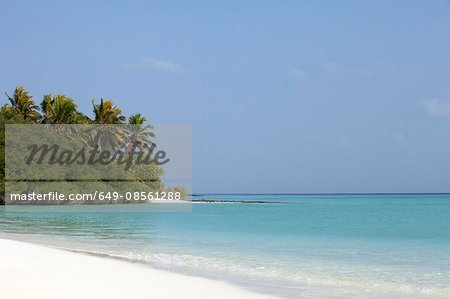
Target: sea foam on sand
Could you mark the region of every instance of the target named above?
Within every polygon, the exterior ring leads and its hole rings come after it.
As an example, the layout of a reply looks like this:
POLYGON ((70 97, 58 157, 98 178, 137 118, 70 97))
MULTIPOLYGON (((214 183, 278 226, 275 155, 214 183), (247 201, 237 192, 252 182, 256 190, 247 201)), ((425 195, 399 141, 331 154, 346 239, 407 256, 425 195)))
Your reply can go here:
POLYGON ((149 266, 56 249, 17 241, 0 239, 0 277, 2 281, 1 298, 109 298, 250 298, 271 298, 271 296, 255 293, 221 281, 210 279, 183 275, 162 270, 153 269, 149 266))

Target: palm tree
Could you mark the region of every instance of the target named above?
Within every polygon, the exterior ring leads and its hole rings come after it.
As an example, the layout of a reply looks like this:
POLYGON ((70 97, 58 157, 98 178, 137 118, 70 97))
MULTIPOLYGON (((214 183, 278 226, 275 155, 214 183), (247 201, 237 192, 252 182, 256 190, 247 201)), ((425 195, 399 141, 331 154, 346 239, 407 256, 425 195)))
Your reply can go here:
POLYGON ((128 134, 129 144, 126 150, 126 154, 127 153, 138 148, 142 151, 144 151, 144 148, 149 148, 153 143, 149 137, 155 137, 154 133, 150 131, 154 128, 151 124, 145 125, 143 124, 148 120, 139 113, 138 114, 134 114, 128 118, 128 123, 127 130, 128 134))
POLYGON ((15 116, 14 110, 7 104, 4 104, 0 109, 0 120, 9 120, 14 118, 15 116))
POLYGON ((127 136, 122 126, 110 126, 112 125, 123 124, 126 119, 126 117, 121 114, 122 112, 118 106, 114 106, 111 100, 104 101, 102 98, 99 104, 95 104, 94 100, 92 100, 94 116, 93 123, 100 125, 93 128, 90 133, 90 145, 94 147, 103 148, 109 147, 116 152, 127 143, 127 136))
POLYGON ((134 114, 129 117, 128 120, 128 124, 143 124, 148 120, 139 113, 138 114, 134 114))
POLYGON ((42 123, 53 124, 70 124, 77 123, 79 119, 76 104, 74 104, 73 100, 69 98, 63 94, 58 94, 52 97, 51 93, 46 95, 44 95, 44 99, 41 103, 42 117, 42 123))
POLYGON ((11 107, 16 115, 20 116, 23 120, 31 119, 35 120, 40 116, 37 110, 39 108, 34 102, 28 92, 24 90, 25 89, 21 86, 15 88, 14 93, 12 98, 5 92, 6 95, 11 103, 11 107))
POLYGON ((121 124, 126 120, 125 116, 121 115, 122 111, 118 106, 114 106, 111 100, 104 101, 102 97, 100 100, 100 104, 95 104, 93 99, 92 101, 94 116, 94 123, 99 124, 121 124))

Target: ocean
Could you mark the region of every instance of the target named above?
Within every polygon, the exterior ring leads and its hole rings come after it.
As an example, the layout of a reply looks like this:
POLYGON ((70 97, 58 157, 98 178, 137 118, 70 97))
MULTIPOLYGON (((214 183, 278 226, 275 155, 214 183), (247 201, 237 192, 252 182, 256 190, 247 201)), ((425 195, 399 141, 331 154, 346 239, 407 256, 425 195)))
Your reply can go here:
POLYGON ((19 213, 0 211, 0 237, 25 241, 98 255, 124 259, 168 270, 225 280, 256 291, 288 297, 336 297, 349 298, 393 296, 399 297, 450 298, 450 194, 347 195, 280 195, 276 194, 250 195, 228 195, 200 195, 191 198, 225 202, 200 202, 192 204, 192 212, 123 213, 64 213, 19 213), (253 203, 239 201, 259 201, 253 203))

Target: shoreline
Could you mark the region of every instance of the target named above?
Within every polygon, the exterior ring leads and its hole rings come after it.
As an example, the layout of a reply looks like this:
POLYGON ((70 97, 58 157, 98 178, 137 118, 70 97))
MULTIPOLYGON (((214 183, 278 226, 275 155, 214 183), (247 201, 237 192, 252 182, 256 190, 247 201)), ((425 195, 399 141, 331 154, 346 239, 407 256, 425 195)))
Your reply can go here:
POLYGON ((18 241, 6 239, 0 239, 0 248, 2 248, 2 254, 0 258, 0 276, 5 278, 5 283, 2 288, 2 294, 8 298, 27 298, 31 297, 60 298, 97 298, 101 297, 114 298, 270 298, 277 297, 253 292, 223 281, 186 275, 153 268, 149 266, 115 259, 74 252, 18 241))
POLYGON ((234 275, 231 279, 218 276, 201 274, 197 272, 187 271, 181 267, 161 267, 161 265, 151 265, 123 258, 65 248, 59 248, 31 241, 12 239, 0 235, 0 246, 3 250, 0 260, 0 276, 7 278, 7 282, 1 291, 9 298, 28 298, 34 296, 49 298, 97 298, 102 297, 117 298, 220 298, 374 298, 386 299, 391 298, 403 299, 418 298, 434 298, 425 293, 406 292, 357 287, 349 288, 343 285, 339 286, 306 283, 294 285, 288 284, 284 286, 288 292, 280 292, 276 285, 285 283, 281 281, 267 280, 261 289, 261 281, 255 284, 238 275, 234 275), (23 288, 24 282, 32 288, 23 288))

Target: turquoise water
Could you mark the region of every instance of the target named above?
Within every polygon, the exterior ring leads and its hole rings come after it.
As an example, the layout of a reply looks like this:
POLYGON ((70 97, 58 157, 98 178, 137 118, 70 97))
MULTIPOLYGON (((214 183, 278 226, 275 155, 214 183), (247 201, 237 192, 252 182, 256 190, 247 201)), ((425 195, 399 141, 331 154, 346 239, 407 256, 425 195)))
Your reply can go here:
POLYGON ((156 266, 189 273, 201 273, 224 279, 236 277, 243 281, 251 282, 253 286, 270 287, 270 291, 291 297, 302 292, 309 286, 322 286, 318 289, 335 288, 351 293, 356 290, 373 290, 383 292, 446 298, 450 296, 450 195, 201 195, 193 199, 225 200, 268 201, 277 203, 193 203, 192 212, 177 213, 0 213, 0 234, 4 237, 26 240, 59 247, 123 258, 146 263, 156 266))

